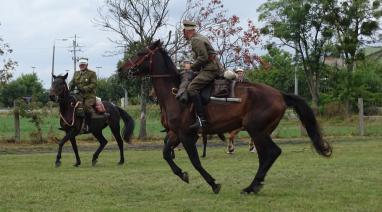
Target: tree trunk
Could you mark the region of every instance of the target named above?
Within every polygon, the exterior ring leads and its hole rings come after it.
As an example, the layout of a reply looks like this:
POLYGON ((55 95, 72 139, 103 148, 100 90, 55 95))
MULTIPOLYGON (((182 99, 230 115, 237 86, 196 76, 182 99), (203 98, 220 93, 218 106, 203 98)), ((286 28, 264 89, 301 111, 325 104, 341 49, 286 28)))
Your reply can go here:
POLYGON ((138 138, 140 140, 144 140, 147 138, 146 121, 146 108, 148 93, 148 81, 144 79, 141 82, 141 100, 140 109, 141 113, 140 118, 140 130, 138 138))
POLYGON ((315 115, 318 115, 319 111, 318 106, 319 95, 318 92, 314 92, 310 95, 312 95, 312 104, 311 106, 313 111, 315 115))

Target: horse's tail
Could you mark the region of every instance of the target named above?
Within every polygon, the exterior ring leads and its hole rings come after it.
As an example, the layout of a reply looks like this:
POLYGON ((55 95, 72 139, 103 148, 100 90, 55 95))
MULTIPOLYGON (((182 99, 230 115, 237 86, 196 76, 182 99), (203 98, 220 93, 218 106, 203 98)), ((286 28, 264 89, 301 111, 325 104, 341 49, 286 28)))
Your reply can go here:
POLYGON ((133 133, 135 125, 134 119, 125 111, 122 108, 118 107, 117 108, 125 125, 123 129, 123 132, 122 136, 125 142, 131 143, 131 137, 133 133))
POLYGON ((319 154, 326 157, 330 157, 332 153, 332 148, 328 142, 323 139, 320 128, 313 111, 304 99, 296 95, 283 93, 282 94, 285 102, 287 106, 293 107, 299 118, 306 130, 310 139, 311 139, 316 150, 319 154))

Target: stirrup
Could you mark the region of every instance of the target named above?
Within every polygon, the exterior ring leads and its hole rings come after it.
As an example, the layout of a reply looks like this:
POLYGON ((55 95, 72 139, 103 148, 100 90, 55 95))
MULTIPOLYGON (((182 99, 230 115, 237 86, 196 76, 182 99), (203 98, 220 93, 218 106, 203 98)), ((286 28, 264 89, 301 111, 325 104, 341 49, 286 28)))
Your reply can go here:
POLYGON ((193 130, 194 129, 205 128, 207 124, 207 121, 205 119, 201 118, 198 115, 196 120, 197 121, 193 124, 189 126, 189 129, 193 130))

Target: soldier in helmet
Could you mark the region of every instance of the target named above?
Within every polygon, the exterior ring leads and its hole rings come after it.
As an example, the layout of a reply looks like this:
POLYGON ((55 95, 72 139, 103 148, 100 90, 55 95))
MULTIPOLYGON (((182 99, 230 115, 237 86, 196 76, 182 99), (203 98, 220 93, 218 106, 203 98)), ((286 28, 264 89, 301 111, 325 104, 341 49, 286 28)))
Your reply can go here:
POLYGON ((216 53, 212 46, 207 37, 203 36, 196 32, 196 23, 189 21, 185 20, 183 23, 183 34, 186 40, 190 41, 192 49, 194 60, 194 64, 185 64, 184 68, 185 70, 190 69, 198 74, 191 82, 188 86, 187 90, 192 101, 194 105, 197 115, 197 119, 195 123, 190 126, 191 129, 196 129, 205 127, 207 123, 200 95, 200 91, 206 86, 210 83, 219 75, 220 69, 220 64, 216 57, 216 53))
POLYGON ((89 129, 88 125, 90 117, 94 112, 93 106, 96 101, 96 94, 97 77, 94 71, 88 69, 88 58, 79 58, 79 66, 80 70, 75 72, 73 78, 69 84, 69 90, 73 92, 77 99, 83 103, 83 108, 77 108, 78 113, 76 114, 79 116, 85 117, 85 113, 87 117, 83 123, 83 131, 88 133, 89 129))

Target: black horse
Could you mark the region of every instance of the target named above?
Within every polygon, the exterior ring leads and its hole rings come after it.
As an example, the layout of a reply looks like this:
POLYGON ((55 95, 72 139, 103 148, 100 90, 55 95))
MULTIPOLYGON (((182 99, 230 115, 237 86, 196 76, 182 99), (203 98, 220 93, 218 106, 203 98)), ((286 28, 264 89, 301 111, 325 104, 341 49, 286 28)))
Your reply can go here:
MULTIPOLYGON (((83 118, 77 117, 75 115, 76 107, 77 109, 79 103, 74 96, 70 94, 66 81, 68 74, 61 76, 57 76, 53 75, 54 80, 50 90, 50 99, 59 103, 60 121, 61 128, 66 132, 65 136, 60 141, 57 155, 55 163, 57 167, 61 165, 61 154, 63 145, 70 139, 76 159, 74 166, 79 166, 81 162, 79 155, 75 137, 80 134, 83 118)), ((108 124, 112 133, 118 144, 120 152, 120 160, 118 164, 123 164, 124 162, 123 141, 130 142, 130 139, 134 129, 134 121, 129 114, 119 107, 109 102, 104 101, 103 103, 106 110, 110 115, 109 117, 94 119, 89 120, 89 130, 96 138, 100 142, 100 146, 93 155, 92 162, 93 167, 97 162, 100 153, 104 148, 108 142, 101 132, 108 124), (120 121, 121 117, 124 122, 125 126, 123 130, 123 140, 120 133, 120 121)))

